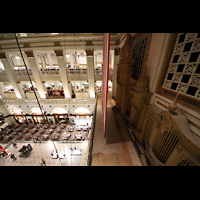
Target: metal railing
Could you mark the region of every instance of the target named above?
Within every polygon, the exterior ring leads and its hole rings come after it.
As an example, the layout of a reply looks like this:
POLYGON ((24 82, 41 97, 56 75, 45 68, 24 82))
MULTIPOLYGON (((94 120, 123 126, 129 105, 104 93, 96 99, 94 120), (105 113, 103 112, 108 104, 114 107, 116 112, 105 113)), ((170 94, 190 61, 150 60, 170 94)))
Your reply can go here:
POLYGON ((91 127, 90 137, 89 138, 87 150, 88 154, 88 158, 86 160, 85 166, 90 166, 92 161, 92 153, 93 145, 93 141, 95 126, 96 119, 97 103, 97 98, 94 100, 96 100, 94 109, 93 113, 93 117, 91 127))
POLYGON ((67 69, 68 75, 87 75, 87 69, 67 69))
POLYGON ((54 76, 59 76, 59 69, 43 69, 45 70, 41 69, 41 75, 45 75, 54 76))

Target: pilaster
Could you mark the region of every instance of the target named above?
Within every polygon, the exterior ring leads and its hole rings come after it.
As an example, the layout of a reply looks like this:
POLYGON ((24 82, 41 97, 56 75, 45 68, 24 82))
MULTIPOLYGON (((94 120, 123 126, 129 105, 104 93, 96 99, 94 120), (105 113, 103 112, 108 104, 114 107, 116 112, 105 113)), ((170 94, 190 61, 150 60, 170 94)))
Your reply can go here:
POLYGON ((141 132, 145 114, 146 110, 146 105, 149 104, 150 99, 153 93, 148 92, 148 79, 146 75, 147 65, 147 61, 143 72, 141 76, 137 82, 135 86, 131 91, 132 95, 132 107, 130 117, 130 121, 129 123, 130 127, 136 128, 134 132, 137 138, 141 143, 142 140, 140 132, 141 134, 141 132))

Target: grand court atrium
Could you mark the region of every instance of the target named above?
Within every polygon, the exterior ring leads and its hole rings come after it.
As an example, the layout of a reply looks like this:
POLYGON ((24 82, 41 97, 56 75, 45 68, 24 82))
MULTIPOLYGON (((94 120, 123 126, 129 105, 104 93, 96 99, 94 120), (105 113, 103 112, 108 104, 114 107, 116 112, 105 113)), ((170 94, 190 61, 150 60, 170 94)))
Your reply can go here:
POLYGON ((103 33, 0 33, 0 166, 200 166, 200 160, 200 33, 110 33, 109 71, 108 78, 107 116, 106 134, 104 138, 102 108, 101 104, 102 90, 103 54, 103 33))

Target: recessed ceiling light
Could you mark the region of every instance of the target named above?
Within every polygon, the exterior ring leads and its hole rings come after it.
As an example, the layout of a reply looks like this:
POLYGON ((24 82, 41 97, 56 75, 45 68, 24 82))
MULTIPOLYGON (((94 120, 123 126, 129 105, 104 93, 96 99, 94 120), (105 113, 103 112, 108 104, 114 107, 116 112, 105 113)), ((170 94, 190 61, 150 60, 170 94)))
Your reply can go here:
POLYGON ((27 36, 27 33, 20 33, 20 36, 27 36))

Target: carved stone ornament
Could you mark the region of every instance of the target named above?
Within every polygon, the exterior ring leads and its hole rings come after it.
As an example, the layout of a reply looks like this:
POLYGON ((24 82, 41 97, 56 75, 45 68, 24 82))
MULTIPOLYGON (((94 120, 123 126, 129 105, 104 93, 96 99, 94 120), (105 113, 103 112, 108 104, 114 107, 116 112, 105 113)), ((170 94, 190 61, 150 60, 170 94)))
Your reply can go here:
POLYGON ((173 130, 171 129, 175 126, 174 125, 171 118, 171 114, 167 111, 163 111, 161 114, 162 117, 161 124, 165 129, 168 129, 173 130))
POLYGON ((56 41, 55 43, 54 41, 54 46, 63 46, 59 43, 61 42, 56 41))
POLYGON ((135 109, 141 110, 143 108, 144 104, 142 101, 137 101, 136 99, 132 98, 131 104, 133 105, 135 109))
POLYGON ((87 41, 86 42, 85 46, 94 46, 93 43, 94 42, 89 40, 87 41))
POLYGON ((125 59, 132 60, 132 52, 133 54, 132 46, 131 35, 129 34, 127 34, 127 38, 124 45, 121 49, 120 55, 120 59, 125 59))
POLYGON ((119 82, 123 85, 128 85, 129 79, 129 74, 127 73, 121 73, 120 77, 118 78, 120 79, 119 82))

